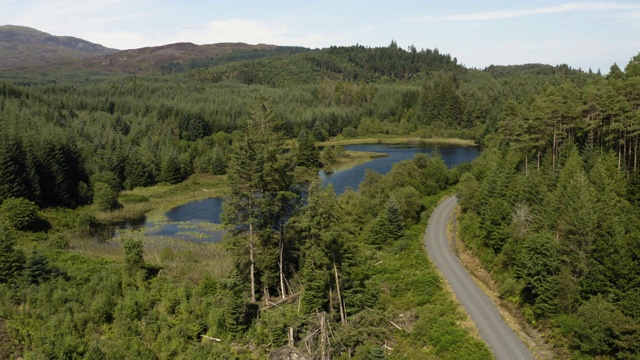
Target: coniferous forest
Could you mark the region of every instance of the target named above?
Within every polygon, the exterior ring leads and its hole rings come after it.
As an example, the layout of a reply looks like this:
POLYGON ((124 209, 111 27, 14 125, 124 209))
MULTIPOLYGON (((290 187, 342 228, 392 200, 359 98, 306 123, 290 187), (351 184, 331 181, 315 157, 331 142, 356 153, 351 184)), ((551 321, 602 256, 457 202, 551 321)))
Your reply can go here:
POLYGON ((436 49, 402 49, 393 41, 387 48, 335 47, 319 50, 296 48, 247 50, 218 58, 168 64, 141 75, 78 69, 0 73, 0 357, 34 359, 208 359, 288 359, 292 352, 309 359, 490 359, 491 352, 477 336, 426 255, 422 241, 429 214, 444 196, 456 193, 460 202, 459 237, 498 283, 500 298, 513 306, 529 326, 542 333, 548 358, 635 359, 640 352, 640 173, 638 156, 640 131, 640 53, 622 68, 614 63, 606 74, 567 67, 535 64, 468 69, 436 49), (317 171, 341 153, 339 147, 316 147, 316 143, 336 139, 393 137, 472 139, 483 151, 474 162, 448 169, 437 153, 397 163, 386 176, 369 171, 360 187, 340 194, 318 184, 317 171), (203 194, 206 187, 214 187, 225 197, 222 218, 227 235, 218 244, 186 244, 178 241, 150 240, 135 230, 99 244, 93 235, 95 229, 203 194))

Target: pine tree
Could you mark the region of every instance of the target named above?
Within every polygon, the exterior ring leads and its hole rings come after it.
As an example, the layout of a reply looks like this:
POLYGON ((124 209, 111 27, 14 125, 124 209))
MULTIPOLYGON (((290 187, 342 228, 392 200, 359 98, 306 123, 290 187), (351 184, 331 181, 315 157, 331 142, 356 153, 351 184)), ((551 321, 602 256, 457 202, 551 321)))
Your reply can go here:
MULTIPOLYGON (((256 276, 258 269, 263 273, 263 288, 268 289, 271 280, 269 276, 273 270, 270 263, 277 263, 278 287, 282 297, 286 295, 285 262, 287 246, 286 229, 288 219, 293 213, 298 196, 294 191, 293 162, 288 151, 285 147, 282 135, 274 131, 276 124, 273 111, 266 98, 259 97, 255 102, 251 112, 251 119, 242 135, 234 141, 228 171, 228 178, 232 193, 225 200, 223 220, 226 224, 233 226, 233 232, 237 235, 246 235, 248 239, 249 265, 249 272, 251 284, 251 298, 255 303, 257 281, 256 276), (258 247, 262 247, 263 261, 257 263, 258 247), (273 262, 271 254, 277 254, 277 260, 273 262)), ((244 246, 239 245, 236 251, 243 252, 244 246)))
MULTIPOLYGON (((15 138, 9 136, 0 142, 0 202, 4 199, 14 197, 31 198, 32 195, 29 191, 29 182, 27 164, 27 158, 21 141, 15 138)), ((2 136, 8 136, 3 134, 2 136)))
POLYGON ((166 156, 162 163, 158 179, 163 182, 167 182, 173 184, 179 183, 180 181, 184 180, 184 177, 182 169, 179 158, 176 154, 171 153, 166 156))
POLYGON ((297 160, 297 165, 306 167, 312 169, 318 169, 321 165, 319 158, 319 151, 315 145, 315 139, 309 132, 304 129, 302 129, 299 133, 297 141, 297 152, 296 156, 297 160))
POLYGON ((379 246, 382 245, 391 243, 398 240, 404 236, 404 225, 405 221, 402 215, 398 204, 392 197, 386 204, 383 212, 380 213, 373 223, 370 230, 371 232, 371 243, 379 246))
POLYGON ((24 254, 20 251, 14 249, 14 240, 9 231, 0 223, 0 284, 8 282, 16 278, 21 272, 24 267, 25 261, 24 254))

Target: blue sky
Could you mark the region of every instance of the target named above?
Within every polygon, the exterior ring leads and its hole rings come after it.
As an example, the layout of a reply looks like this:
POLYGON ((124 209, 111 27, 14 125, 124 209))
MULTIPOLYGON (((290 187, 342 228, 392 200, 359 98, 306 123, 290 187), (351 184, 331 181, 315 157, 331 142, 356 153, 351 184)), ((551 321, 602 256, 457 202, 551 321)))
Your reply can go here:
POLYGON ((56 35, 75 36, 113 48, 126 49, 180 42, 203 44, 227 42, 263 43, 321 48, 336 45, 387 46, 393 39, 403 48, 413 45, 419 49, 436 48, 457 58, 458 62, 469 67, 483 68, 492 64, 544 63, 554 65, 565 63, 574 68, 601 70, 604 74, 615 61, 623 69, 631 57, 640 53, 640 1, 508 1, 500 0, 482 1, 460 0, 438 1, 424 0, 264 1, 235 0, 231 1, 177 0, 0 0, 0 24, 29 26, 56 35))

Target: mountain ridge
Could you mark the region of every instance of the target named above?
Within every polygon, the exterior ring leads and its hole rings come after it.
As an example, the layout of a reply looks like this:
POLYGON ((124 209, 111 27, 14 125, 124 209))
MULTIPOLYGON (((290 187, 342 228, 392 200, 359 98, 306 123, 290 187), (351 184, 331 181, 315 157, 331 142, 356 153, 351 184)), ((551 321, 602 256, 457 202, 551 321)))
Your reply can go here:
POLYGON ((56 36, 30 27, 11 25, 1 25, 0 30, 0 70, 20 70, 40 66, 76 60, 89 57, 114 53, 120 50, 113 49, 72 36, 56 36))
MULTIPOLYGON (((212 44, 198 45, 188 42, 184 42, 124 50, 113 49, 72 36, 56 36, 27 26, 3 25, 0 28, 0 71, 43 71, 88 70, 137 74, 144 73, 171 72, 186 65, 196 63, 206 64, 211 63, 211 59, 237 52, 265 51, 295 49, 295 51, 305 51, 309 49, 265 44, 252 45, 240 42, 227 42, 212 44)), ((267 56, 270 54, 247 54, 243 58, 267 56)))

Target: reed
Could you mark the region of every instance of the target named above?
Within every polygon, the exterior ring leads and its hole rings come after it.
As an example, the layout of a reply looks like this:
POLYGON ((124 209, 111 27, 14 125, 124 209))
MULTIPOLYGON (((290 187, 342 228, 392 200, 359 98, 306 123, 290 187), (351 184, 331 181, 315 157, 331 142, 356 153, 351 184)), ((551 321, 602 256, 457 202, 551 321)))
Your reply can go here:
POLYGON ((164 275, 173 278, 196 282, 208 275, 217 278, 223 278, 227 277, 233 265, 233 260, 221 243, 200 243, 168 237, 146 237, 142 231, 130 230, 121 230, 119 236, 105 241, 98 241, 90 237, 82 236, 71 236, 69 240, 71 252, 80 254, 89 257, 96 257, 124 263, 124 252, 122 244, 123 239, 132 237, 142 241, 144 249, 144 259, 147 264, 161 269, 164 275))
POLYGON ((153 202, 146 202, 144 203, 132 203, 126 204, 122 207, 112 211, 98 211, 95 213, 95 217, 98 222, 105 224, 113 224, 129 220, 139 219, 155 207, 153 202))

